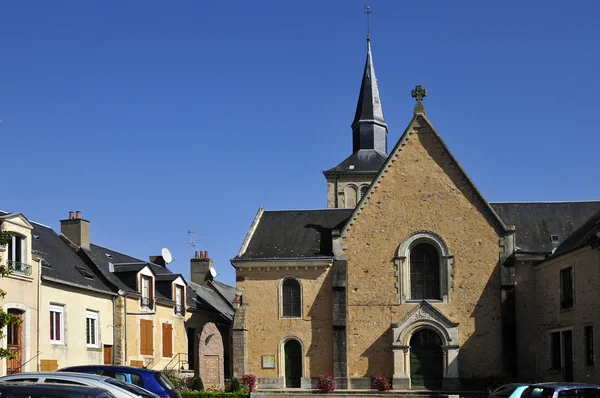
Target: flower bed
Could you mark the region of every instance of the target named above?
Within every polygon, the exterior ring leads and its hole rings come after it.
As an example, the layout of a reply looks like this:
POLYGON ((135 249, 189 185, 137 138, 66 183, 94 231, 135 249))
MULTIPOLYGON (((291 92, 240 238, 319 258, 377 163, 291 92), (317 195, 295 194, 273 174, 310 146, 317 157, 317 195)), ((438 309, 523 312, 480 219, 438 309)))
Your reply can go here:
POLYGON ((328 393, 335 391, 335 390, 337 386, 336 382, 333 377, 334 376, 321 376, 317 382, 317 386, 321 392, 328 393))

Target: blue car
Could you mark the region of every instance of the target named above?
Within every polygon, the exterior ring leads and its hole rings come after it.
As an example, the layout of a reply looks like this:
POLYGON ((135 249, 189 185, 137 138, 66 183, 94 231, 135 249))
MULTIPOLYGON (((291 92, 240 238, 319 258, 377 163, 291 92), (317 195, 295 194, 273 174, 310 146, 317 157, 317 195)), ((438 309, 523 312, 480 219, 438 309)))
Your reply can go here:
POLYGON ((126 366, 106 365, 87 365, 83 366, 76 366, 60 369, 60 371, 69 372, 91 373, 110 377, 137 385, 149 391, 158 395, 162 398, 180 398, 180 395, 168 378, 159 371, 155 370, 126 366))
POLYGON ((522 394, 521 398, 600 398, 600 386, 596 385, 581 383, 563 382, 551 383, 539 383, 530 385, 522 394))

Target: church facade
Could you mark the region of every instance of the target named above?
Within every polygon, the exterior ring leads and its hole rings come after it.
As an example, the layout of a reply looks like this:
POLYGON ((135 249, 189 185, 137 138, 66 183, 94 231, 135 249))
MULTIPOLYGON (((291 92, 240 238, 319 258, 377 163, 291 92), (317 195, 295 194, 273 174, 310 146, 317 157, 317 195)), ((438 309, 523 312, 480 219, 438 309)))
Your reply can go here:
POLYGON ((334 375, 340 388, 370 388, 373 376, 390 377, 394 389, 454 390, 483 388, 493 380, 537 379, 535 343, 541 337, 528 327, 535 313, 534 265, 545 259, 557 245, 550 245, 555 233, 567 237, 600 207, 600 202, 558 203, 541 208, 536 204, 490 203, 483 197, 428 119, 423 102, 427 90, 418 85, 411 93, 417 102, 410 122, 396 145, 388 153, 387 142, 388 131, 379 94, 369 39, 367 57, 352 131, 353 153, 337 166, 325 171, 328 209, 288 211, 259 210, 237 256, 231 261, 236 270, 236 310, 233 329, 233 375, 252 373, 259 376, 259 388, 314 388, 319 376, 334 375), (524 289, 520 295, 515 281, 522 275, 524 289))

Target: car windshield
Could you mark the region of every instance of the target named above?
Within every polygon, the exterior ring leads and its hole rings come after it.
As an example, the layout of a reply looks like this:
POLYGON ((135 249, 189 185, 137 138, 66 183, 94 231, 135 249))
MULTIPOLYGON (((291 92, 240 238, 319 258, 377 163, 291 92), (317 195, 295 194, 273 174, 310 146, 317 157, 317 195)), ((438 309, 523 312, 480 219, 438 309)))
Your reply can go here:
POLYGON ((154 398, 156 395, 144 389, 132 384, 113 379, 108 379, 105 381, 109 384, 116 386, 134 394, 149 398, 154 398))
POLYGON ((513 385, 505 385, 500 387, 494 391, 490 394, 490 397, 506 398, 508 397, 516 390, 517 386, 513 385))
POLYGON ((175 390, 174 386, 168 378, 161 373, 157 371, 154 375, 155 378, 162 387, 166 390, 171 391, 175 390))

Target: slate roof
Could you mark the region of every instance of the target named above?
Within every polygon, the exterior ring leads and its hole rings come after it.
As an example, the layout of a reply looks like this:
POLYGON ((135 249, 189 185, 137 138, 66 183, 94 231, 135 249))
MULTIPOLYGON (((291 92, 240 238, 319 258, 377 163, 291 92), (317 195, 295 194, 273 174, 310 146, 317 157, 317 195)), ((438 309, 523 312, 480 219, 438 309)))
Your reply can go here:
MULTIPOLYGON (((114 295, 115 291, 98 270, 84 262, 54 230, 47 226, 31 221, 33 227, 32 234, 32 250, 44 259, 44 265, 42 268, 42 281, 57 283, 114 295)), ((0 212, 0 216, 5 216, 10 213, 0 212)))
POLYGON ((362 149, 352 154, 337 166, 333 168, 323 172, 325 175, 343 172, 344 174, 361 173, 374 173, 378 172, 388 156, 373 149, 362 149), (353 168, 349 167, 353 165, 353 168))
POLYGON ((521 203, 517 202, 499 203, 489 203, 506 225, 514 225, 516 229, 516 243, 518 253, 545 254, 550 254, 556 245, 551 243, 551 235, 558 235, 560 243, 565 241, 578 228, 582 225, 594 214, 600 210, 600 201, 584 201, 580 202, 533 202, 521 203))
POLYGON ((332 231, 348 218, 352 212, 352 209, 324 209, 322 210, 298 210, 276 211, 264 211, 244 253, 235 257, 232 261, 267 259, 322 258, 333 258, 332 241, 332 231))
MULTIPOLYGON (((94 263, 106 278, 119 289, 131 293, 139 293, 133 286, 126 283, 114 273, 110 271, 110 263, 116 265, 114 270, 128 272, 138 272, 147 265, 156 275, 170 275, 174 274, 169 269, 125 254, 117 251, 94 244, 90 244, 90 250, 83 250, 94 263)), ((156 300, 169 301, 171 303, 172 299, 162 294, 155 288, 155 296, 156 300)))
POLYGON ((188 289, 187 290, 187 302, 188 306, 193 306, 198 309, 208 310, 208 311, 221 313, 226 320, 231 321, 233 320, 234 312, 232 304, 231 304, 235 295, 235 288, 215 281, 208 281, 202 284, 197 284, 187 280, 188 289), (222 291, 227 291, 227 298, 224 297, 222 291), (230 302, 228 299, 232 297, 231 292, 233 290, 233 297, 230 302))
POLYGON ((585 246, 598 239, 597 233, 600 233, 600 211, 598 211, 581 226, 575 231, 561 244, 558 247, 551 258, 554 258, 571 251, 585 246))

